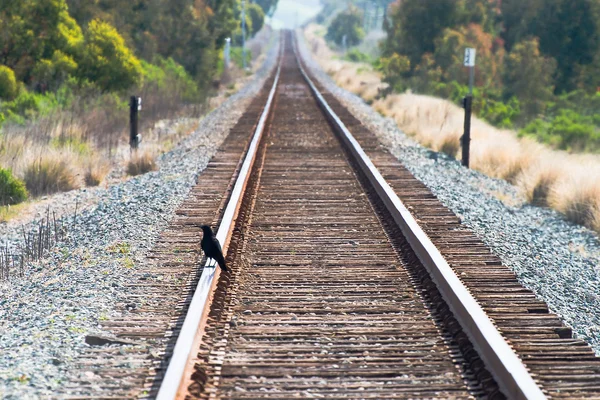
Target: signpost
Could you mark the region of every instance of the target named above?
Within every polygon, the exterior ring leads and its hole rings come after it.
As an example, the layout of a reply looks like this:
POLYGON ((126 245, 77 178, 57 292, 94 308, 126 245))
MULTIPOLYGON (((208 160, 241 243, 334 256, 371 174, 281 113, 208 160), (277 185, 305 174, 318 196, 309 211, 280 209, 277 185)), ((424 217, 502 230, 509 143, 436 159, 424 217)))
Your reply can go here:
POLYGON ((141 135, 138 134, 138 115, 142 108, 142 97, 132 96, 130 98, 130 146, 132 150, 136 150, 141 142, 141 135))
POLYGON ((224 67, 226 70, 229 69, 230 63, 231 42, 231 38, 226 38, 225 40, 224 59, 224 67))
POLYGON ((474 75, 474 71, 476 55, 476 49, 472 48, 465 49, 464 66, 469 67, 469 93, 463 100, 463 106, 465 110, 464 132, 461 139, 462 149, 462 165, 468 168, 470 160, 470 140, 471 121, 473 97, 474 75))

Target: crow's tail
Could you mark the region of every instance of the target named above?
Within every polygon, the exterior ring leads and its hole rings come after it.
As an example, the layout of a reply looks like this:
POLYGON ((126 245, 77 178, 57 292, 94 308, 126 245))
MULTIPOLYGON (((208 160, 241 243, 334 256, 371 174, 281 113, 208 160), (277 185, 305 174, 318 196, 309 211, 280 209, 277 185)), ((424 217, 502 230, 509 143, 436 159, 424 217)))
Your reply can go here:
POLYGON ((220 267, 223 271, 228 272, 228 268, 226 267, 225 260, 223 256, 224 255, 219 255, 217 261, 220 267))

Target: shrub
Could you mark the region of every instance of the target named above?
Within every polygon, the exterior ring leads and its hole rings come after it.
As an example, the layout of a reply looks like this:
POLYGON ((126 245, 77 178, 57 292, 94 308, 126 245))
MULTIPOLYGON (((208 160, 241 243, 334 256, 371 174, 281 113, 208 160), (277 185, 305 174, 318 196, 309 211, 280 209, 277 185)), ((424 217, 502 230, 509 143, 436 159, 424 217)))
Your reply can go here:
POLYGON ((13 176, 11 170, 0 168, 0 206, 11 205, 17 204, 27 199, 27 191, 23 182, 13 176))
POLYGON ((13 70, 6 66, 0 64, 0 98, 7 100, 12 100, 17 96, 18 90, 18 84, 13 70))
POLYGON ((157 167, 154 159, 154 155, 149 152, 137 152, 132 155, 128 163, 126 170, 129 175, 134 176, 146 173, 157 169, 157 167))
POLYGON ((24 179, 27 189, 31 195, 38 196, 76 189, 78 186, 77 177, 65 160, 58 157, 48 156, 42 156, 25 169, 24 179))
POLYGON ((350 61, 355 62, 369 63, 372 59, 368 55, 355 48, 350 50, 346 53, 346 54, 344 58, 350 61))

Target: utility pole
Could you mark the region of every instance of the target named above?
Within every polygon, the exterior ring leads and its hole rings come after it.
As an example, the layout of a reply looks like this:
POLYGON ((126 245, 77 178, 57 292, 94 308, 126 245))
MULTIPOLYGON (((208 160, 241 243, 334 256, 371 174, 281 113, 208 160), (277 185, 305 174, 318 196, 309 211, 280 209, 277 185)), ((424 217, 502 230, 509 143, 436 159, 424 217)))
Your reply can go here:
POLYGON ((469 67, 469 93, 463 100, 463 106, 465 110, 464 132, 461 139, 462 143, 462 165, 468 168, 470 161, 470 141, 471 121, 473 98, 474 74, 475 61, 476 53, 476 49, 472 48, 465 49, 464 66, 469 67))
POLYGON ((242 61, 243 69, 246 70, 246 16, 246 9, 245 0, 242 0, 242 57, 242 61))

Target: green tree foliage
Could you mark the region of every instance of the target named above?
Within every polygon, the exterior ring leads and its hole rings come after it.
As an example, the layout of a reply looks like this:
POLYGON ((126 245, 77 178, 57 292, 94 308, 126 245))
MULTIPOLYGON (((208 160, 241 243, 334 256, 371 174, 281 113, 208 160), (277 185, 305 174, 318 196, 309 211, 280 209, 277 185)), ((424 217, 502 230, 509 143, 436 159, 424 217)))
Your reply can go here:
POLYGON ((545 57, 540 53, 539 46, 537 39, 529 39, 521 42, 514 46, 512 50, 507 56, 504 71, 505 92, 509 96, 515 96, 522 101, 524 110, 526 115, 536 115, 544 111, 544 106, 545 102, 551 99, 553 91, 552 76, 556 67, 556 63, 553 59, 545 57))
POLYGON ((79 73, 80 77, 96 83, 102 89, 108 91, 120 90, 128 88, 138 82, 143 72, 139 61, 126 46, 123 39, 114 27, 107 23, 99 20, 92 20, 88 25, 82 49, 79 73))
POLYGON ((3 44, 0 48, 0 63, 11 67, 15 72, 19 80, 30 83, 32 78, 32 73, 37 63, 43 59, 51 59, 55 51, 59 50, 70 56, 74 55, 83 38, 81 30, 74 19, 70 17, 65 0, 10 0, 0 3, 0 40, 3 44))
POLYGON ((75 75, 78 68, 77 62, 70 56, 57 49, 51 59, 43 59, 37 63, 33 71, 33 80, 41 90, 49 89, 54 90, 60 86, 69 76, 75 75))
POLYGON ((362 28, 362 15, 358 9, 354 7, 350 7, 349 9, 338 14, 333 20, 328 29, 326 37, 328 39, 339 45, 342 45, 344 36, 346 36, 347 44, 349 47, 357 44, 364 38, 365 34, 362 28))
MULTIPOLYGON (((95 18, 110 22, 121 34, 130 48, 135 49, 136 54, 150 62, 157 56, 165 59, 171 58, 186 69, 195 79, 203 90, 212 82, 218 61, 218 52, 224 44, 225 38, 231 36, 239 26, 241 0, 138 0, 127 2, 116 0, 93 0, 87 1, 67 0, 73 15, 82 26, 95 18)), ((262 19, 259 24, 253 24, 259 26, 263 24, 262 19)), ((247 7, 253 6, 247 1, 247 7)), ((247 18, 251 22, 251 15, 247 18)))
POLYGON ((509 49, 529 37, 539 37, 540 50, 544 55, 549 56, 557 60, 557 67, 555 79, 557 92, 563 92, 573 90, 576 86, 578 79, 577 75, 583 67, 591 64, 600 50, 600 3, 596 0, 533 0, 524 2, 519 0, 502 0, 502 7, 503 20, 506 31, 503 35, 509 49))
POLYGON ((263 10, 259 5, 255 4, 251 4, 247 6, 247 12, 249 17, 251 21, 251 25, 252 29, 251 32, 251 36, 253 36, 263 28, 264 22, 265 14, 263 10))
POLYGON ((11 100, 15 98, 18 92, 18 84, 15 77, 14 71, 8 67, 0 64, 0 98, 6 100, 11 100))
POLYGON ((454 26, 459 21, 458 0, 404 0, 395 5, 392 9, 391 16, 392 23, 387 26, 388 38, 384 44, 384 55, 390 55, 394 53, 403 54, 409 57, 412 65, 418 65, 424 53, 432 53, 435 49, 434 40, 447 28, 454 26))
POLYGON ((272 16, 277 6, 278 0, 255 0, 255 3, 259 5, 267 16, 272 16))

